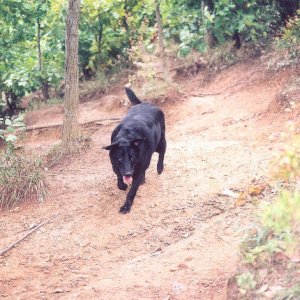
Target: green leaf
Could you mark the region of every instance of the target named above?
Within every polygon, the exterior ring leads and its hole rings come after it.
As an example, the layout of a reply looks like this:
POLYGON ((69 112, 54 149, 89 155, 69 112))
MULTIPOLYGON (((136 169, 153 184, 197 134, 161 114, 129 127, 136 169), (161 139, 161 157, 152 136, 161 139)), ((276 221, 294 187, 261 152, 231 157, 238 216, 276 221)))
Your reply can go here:
POLYGON ((11 126, 9 126, 6 128, 6 132, 9 133, 14 133, 15 132, 15 128, 11 126))
POLYGON ((24 116, 25 115, 21 114, 16 118, 15 117, 14 122, 23 122, 24 120, 24 116))
POLYGON ((5 118, 5 122, 4 122, 6 126, 10 126, 12 124, 11 120, 7 118, 6 120, 5 118))
POLYGON ((9 135, 5 138, 6 142, 14 143, 17 139, 18 138, 14 135, 11 134, 9 135))
POLYGON ((25 127, 25 125, 22 121, 22 123, 20 122, 16 122, 14 121, 11 126, 12 127, 18 128, 25 127))

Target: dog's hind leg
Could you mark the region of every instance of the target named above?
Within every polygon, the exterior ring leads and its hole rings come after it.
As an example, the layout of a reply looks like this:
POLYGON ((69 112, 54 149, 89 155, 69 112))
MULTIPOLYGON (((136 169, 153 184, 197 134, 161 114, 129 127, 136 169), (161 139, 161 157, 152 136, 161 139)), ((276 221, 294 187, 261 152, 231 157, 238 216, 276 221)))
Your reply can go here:
POLYGON ((156 152, 160 153, 159 154, 159 156, 157 166, 157 170, 158 174, 161 174, 163 170, 164 166, 164 157, 166 150, 166 141, 165 136, 162 136, 160 141, 157 147, 156 152))

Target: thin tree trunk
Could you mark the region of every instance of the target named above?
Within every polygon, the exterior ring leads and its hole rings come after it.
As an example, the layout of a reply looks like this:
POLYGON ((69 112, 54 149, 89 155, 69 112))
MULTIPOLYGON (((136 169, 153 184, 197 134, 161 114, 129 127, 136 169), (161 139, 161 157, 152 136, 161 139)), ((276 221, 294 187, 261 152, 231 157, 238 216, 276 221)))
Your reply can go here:
POLYGON ((160 9, 160 5, 159 0, 155 0, 155 4, 156 18, 158 32, 159 48, 159 54, 160 56, 163 69, 164 78, 165 82, 169 82, 171 80, 170 79, 167 68, 167 57, 165 51, 164 40, 163 27, 162 22, 160 9))
POLYGON ((42 75, 43 75, 42 55, 41 46, 41 27, 40 20, 41 19, 37 18, 37 39, 38 57, 38 61, 40 76, 40 80, 42 85, 42 89, 43 97, 45 101, 49 99, 50 98, 49 93, 49 87, 48 82, 44 79, 42 75))
POLYGON ((42 61, 41 44, 41 26, 39 18, 37 18, 37 40, 38 56, 38 61, 39 71, 42 72, 42 61))
MULTIPOLYGON (((211 28, 207 28, 206 34, 204 38, 207 45, 209 49, 213 48, 216 43, 215 36, 214 38, 213 32, 211 28)), ((205 6, 206 6, 208 10, 212 15, 214 8, 214 4, 212 0, 202 0, 201 3, 201 12, 203 17, 204 11, 205 6)))
POLYGON ((100 11, 98 13, 98 33, 95 37, 97 44, 97 49, 99 55, 101 52, 101 47, 103 31, 103 25, 102 23, 100 11))
POLYGON ((80 0, 69 0, 66 27, 66 38, 65 43, 66 49, 65 56, 66 54, 65 63, 65 83, 64 116, 62 132, 62 148, 64 152, 71 152, 74 150, 76 137, 80 136, 79 135, 78 113, 79 97, 79 81, 78 58, 78 26, 80 11, 80 0))
POLYGON ((163 57, 164 53, 164 40, 163 29, 160 10, 159 0, 155 0, 155 2, 156 10, 155 8, 156 14, 156 19, 158 31, 158 34, 159 44, 160 53, 163 57))

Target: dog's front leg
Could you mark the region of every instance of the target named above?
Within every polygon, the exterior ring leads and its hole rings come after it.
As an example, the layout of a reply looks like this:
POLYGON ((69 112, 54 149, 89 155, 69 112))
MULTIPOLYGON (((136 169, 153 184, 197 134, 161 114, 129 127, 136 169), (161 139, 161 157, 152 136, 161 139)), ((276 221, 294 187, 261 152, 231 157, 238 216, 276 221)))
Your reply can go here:
POLYGON ((134 199, 136 195, 138 189, 141 184, 145 178, 145 171, 140 173, 139 174, 135 179, 133 176, 133 180, 132 185, 127 195, 126 200, 124 204, 120 209, 119 212, 123 214, 129 213, 134 199))
POLYGON ((126 190, 128 186, 123 181, 123 179, 121 175, 117 175, 117 185, 120 190, 126 190))

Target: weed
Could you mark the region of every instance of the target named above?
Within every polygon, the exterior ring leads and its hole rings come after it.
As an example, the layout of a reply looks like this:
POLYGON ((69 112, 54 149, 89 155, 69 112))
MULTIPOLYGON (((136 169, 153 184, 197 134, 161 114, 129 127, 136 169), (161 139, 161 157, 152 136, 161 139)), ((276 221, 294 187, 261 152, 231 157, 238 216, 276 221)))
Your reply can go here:
POLYGON ((255 286, 260 286, 264 287, 262 294, 266 294, 271 293, 273 298, 278 300, 289 299, 298 299, 300 294, 298 274, 299 274, 299 266, 291 258, 299 251, 300 243, 299 239, 300 227, 300 194, 299 190, 300 170, 300 137, 296 133, 296 127, 290 122, 289 127, 288 139, 293 137, 292 141, 286 146, 284 151, 277 157, 275 165, 275 178, 287 183, 280 191, 274 201, 264 203, 261 208, 260 217, 260 225, 255 228, 243 243, 241 248, 244 261, 249 271, 236 276, 238 286, 241 295, 248 295, 258 293, 255 286), (260 270, 267 270, 267 274, 263 278, 259 278, 260 270))
POLYGON ((257 284, 253 274, 249 272, 246 272, 236 276, 238 287, 239 285, 239 290, 242 295, 245 295, 254 290, 257 284))
POLYGON ((300 10, 298 10, 297 15, 289 20, 283 30, 281 36, 275 38, 274 47, 275 45, 276 55, 269 62, 269 68, 273 70, 279 70, 284 69, 288 67, 297 67, 300 62, 300 29, 300 10))
POLYGON ((0 158, 0 208, 2 209, 14 207, 26 201, 27 200, 35 198, 39 202, 43 202, 46 194, 46 188, 45 179, 42 170, 40 161, 36 159, 29 159, 18 156, 12 153, 7 153, 0 158))

